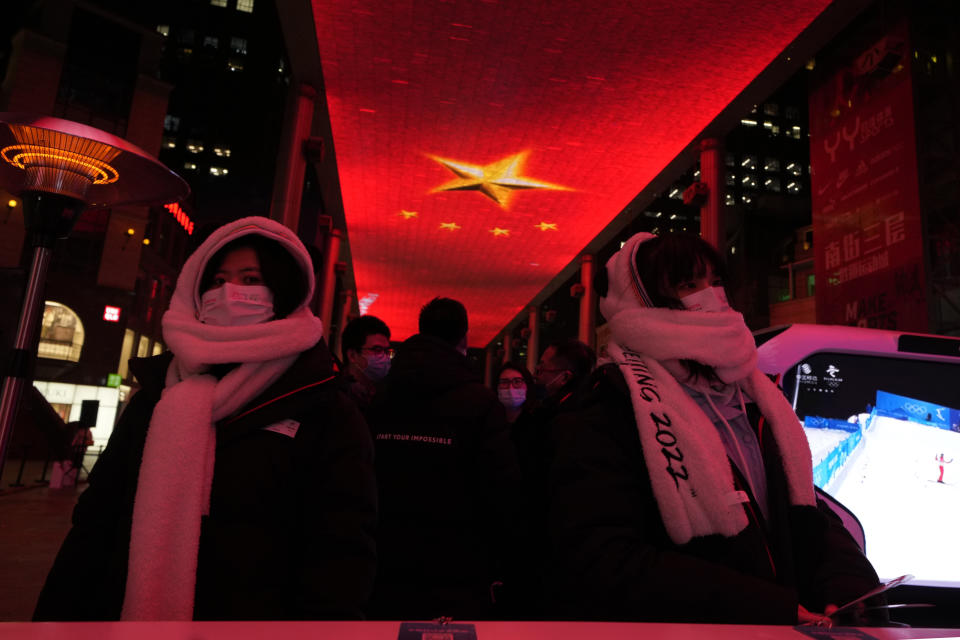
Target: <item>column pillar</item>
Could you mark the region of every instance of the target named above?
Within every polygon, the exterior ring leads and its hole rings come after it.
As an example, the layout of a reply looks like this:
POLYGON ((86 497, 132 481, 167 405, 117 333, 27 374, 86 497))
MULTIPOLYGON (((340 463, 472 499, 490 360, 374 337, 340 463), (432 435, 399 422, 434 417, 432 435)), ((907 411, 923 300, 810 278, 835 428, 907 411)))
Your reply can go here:
POLYGON ((329 341, 330 335, 330 327, 332 319, 334 297, 336 286, 336 270, 339 257, 341 241, 344 235, 342 231, 334 229, 327 234, 326 245, 324 249, 323 266, 317 285, 318 315, 323 322, 324 338, 329 341))
POLYGON ((331 353, 335 354, 343 362, 345 362, 345 355, 341 353, 342 347, 342 335, 346 325, 350 320, 350 316, 354 292, 348 288, 341 292, 341 306, 338 318, 338 330, 331 346, 331 353))
POLYGON ((286 110, 280 149, 278 153, 270 215, 272 219, 279 221, 295 232, 298 231, 300 211, 306 163, 306 159, 303 152, 303 143, 310 137, 317 93, 311 85, 301 84, 290 93, 292 99, 286 110))
POLYGON ((594 286, 595 262, 595 256, 584 253, 581 257, 581 283, 584 293, 580 300, 580 309, 578 339, 592 348, 595 348, 596 336, 596 294, 594 286))
POLYGON ((723 253, 726 240, 723 195, 724 190, 722 152, 722 146, 719 140, 710 138, 700 141, 700 181, 706 184, 708 188, 707 199, 701 207, 700 218, 701 237, 723 253))
POLYGON ((528 326, 530 333, 527 345, 527 367, 530 372, 534 371, 539 359, 539 308, 532 305, 529 309, 529 322, 528 326))
POLYGON ((494 376, 496 368, 496 346, 495 342, 487 346, 485 350, 485 373, 484 380, 487 387, 496 391, 496 386, 494 382, 494 376))

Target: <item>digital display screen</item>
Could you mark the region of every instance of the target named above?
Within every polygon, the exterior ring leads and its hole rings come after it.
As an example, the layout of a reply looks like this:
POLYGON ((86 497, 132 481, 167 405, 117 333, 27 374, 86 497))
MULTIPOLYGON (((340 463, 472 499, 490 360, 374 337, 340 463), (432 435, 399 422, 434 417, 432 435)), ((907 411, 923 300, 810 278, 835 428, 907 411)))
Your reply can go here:
POLYGON ((939 586, 960 586, 960 555, 956 550, 956 536, 960 525, 960 364, 840 353, 816 353, 804 359, 784 374, 783 388, 803 424, 811 448, 815 483, 851 510, 863 524, 866 536, 866 554, 883 580, 909 573, 917 577, 915 583, 939 586))

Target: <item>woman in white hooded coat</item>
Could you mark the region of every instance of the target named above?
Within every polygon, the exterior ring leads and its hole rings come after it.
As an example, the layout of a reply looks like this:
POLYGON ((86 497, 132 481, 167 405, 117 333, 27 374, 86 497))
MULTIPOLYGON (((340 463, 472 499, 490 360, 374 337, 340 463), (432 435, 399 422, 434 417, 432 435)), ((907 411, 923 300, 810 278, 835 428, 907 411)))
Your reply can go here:
POLYGON ((698 236, 683 234, 656 235, 637 233, 610 259, 598 285, 600 309, 611 330, 607 349, 610 362, 593 375, 576 411, 559 417, 552 427, 557 452, 551 475, 550 529, 556 575, 551 583, 553 606, 563 618, 756 624, 831 623, 826 613, 878 585, 877 575, 841 524, 816 498, 809 447, 797 418, 779 390, 756 367, 757 349, 742 316, 727 305, 720 255, 698 236))
POLYGON ((353 404, 335 389, 332 360, 323 340, 322 324, 308 308, 315 287, 312 262, 302 242, 285 226, 262 217, 246 217, 219 228, 187 259, 162 322, 164 341, 171 352, 130 363, 141 387, 123 413, 74 510, 73 524, 39 598, 35 620, 358 619, 371 588, 375 566, 373 531, 377 512, 370 432, 353 404))

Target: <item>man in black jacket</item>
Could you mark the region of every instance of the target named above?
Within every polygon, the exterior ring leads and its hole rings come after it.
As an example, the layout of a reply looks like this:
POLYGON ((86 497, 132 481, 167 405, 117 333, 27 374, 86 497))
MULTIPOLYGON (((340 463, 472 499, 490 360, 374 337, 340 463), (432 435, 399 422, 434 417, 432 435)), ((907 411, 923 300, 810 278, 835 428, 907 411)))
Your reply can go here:
POLYGON ((502 407, 494 393, 482 385, 470 369, 466 357, 467 312, 458 301, 438 297, 424 307, 419 318, 420 333, 400 344, 381 393, 377 394, 368 420, 375 436, 377 480, 380 492, 379 568, 369 617, 384 619, 428 619, 446 615, 462 620, 504 617, 494 606, 495 586, 509 570, 507 556, 518 551, 515 534, 519 512, 519 470, 502 407))

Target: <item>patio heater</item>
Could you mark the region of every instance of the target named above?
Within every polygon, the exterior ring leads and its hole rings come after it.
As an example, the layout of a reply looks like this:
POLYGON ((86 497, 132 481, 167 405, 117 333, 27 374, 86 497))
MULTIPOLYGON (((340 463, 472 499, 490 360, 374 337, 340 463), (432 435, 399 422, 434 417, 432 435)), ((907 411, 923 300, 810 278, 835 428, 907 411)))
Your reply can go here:
POLYGON ((0 472, 3 467, 24 387, 31 383, 35 361, 38 329, 42 316, 45 283, 55 241, 69 236, 76 220, 86 207, 168 203, 181 200, 189 194, 189 187, 182 179, 144 151, 124 140, 96 128, 57 118, 26 114, 0 113, 0 185, 21 198, 26 230, 34 252, 17 330, 0 391, 0 472))

